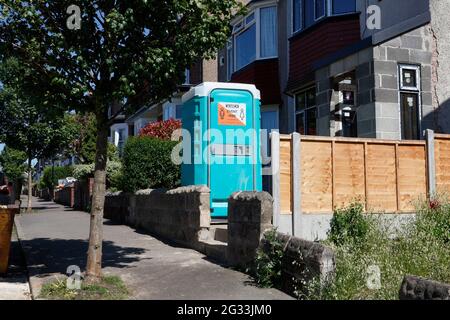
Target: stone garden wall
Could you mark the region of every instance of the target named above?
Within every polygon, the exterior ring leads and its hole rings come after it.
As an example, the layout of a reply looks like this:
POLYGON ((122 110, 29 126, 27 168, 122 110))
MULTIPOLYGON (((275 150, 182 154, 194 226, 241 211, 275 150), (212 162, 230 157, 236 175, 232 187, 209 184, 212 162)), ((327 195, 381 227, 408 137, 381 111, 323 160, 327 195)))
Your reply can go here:
POLYGON ((250 266, 257 254, 258 249, 268 252, 273 250, 274 242, 283 249, 283 255, 281 263, 282 275, 282 290, 290 294, 300 293, 304 290, 303 285, 313 279, 319 279, 322 283, 332 279, 335 271, 335 257, 332 249, 319 243, 298 238, 277 232, 275 234, 274 239, 269 240, 269 233, 272 228, 273 199, 267 192, 239 192, 232 195, 229 200, 228 223, 228 247, 227 255, 229 264, 243 268, 250 266))
POLYGON ((399 292, 399 299, 402 300, 450 300, 450 285, 414 276, 405 276, 399 292))
POLYGON ((188 186, 166 191, 164 190, 143 190, 139 191, 134 194, 124 193, 116 193, 108 194, 105 199, 105 218, 110 219, 115 222, 128 224, 136 228, 139 228, 167 239, 195 247, 199 239, 204 238, 209 231, 210 223, 210 192, 208 188, 203 186, 188 186))

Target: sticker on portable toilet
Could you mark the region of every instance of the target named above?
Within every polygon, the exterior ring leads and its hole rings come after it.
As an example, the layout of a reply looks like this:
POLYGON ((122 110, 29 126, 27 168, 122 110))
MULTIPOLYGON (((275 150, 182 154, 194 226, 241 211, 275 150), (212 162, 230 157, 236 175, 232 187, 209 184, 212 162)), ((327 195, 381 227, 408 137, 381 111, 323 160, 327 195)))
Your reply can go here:
POLYGON ((246 103, 238 103, 218 102, 218 125, 225 125, 246 126, 246 103))

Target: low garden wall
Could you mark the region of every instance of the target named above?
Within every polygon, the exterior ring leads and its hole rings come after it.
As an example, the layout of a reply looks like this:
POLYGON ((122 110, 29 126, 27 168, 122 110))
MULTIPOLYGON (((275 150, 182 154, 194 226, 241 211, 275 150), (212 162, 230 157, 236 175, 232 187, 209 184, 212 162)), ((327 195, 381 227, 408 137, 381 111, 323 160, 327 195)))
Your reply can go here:
MULTIPOLYGON (((54 192, 54 196, 53 200, 57 203, 76 209, 76 210, 89 211, 91 202, 93 186, 93 177, 86 180, 76 181, 73 185, 65 187, 61 189, 54 192)), ((51 199, 48 189, 44 189, 37 195, 41 198, 47 200, 51 199)))
POLYGON ((68 186, 56 191, 55 192, 54 197, 54 201, 65 206, 72 207, 74 207, 74 195, 75 191, 74 186, 68 186))
POLYGON ((420 277, 412 276, 405 276, 400 290, 399 295, 400 300, 450 300, 450 285, 438 282, 425 279, 420 277))
POLYGON ((204 186, 189 186, 168 190, 142 190, 133 194, 120 192, 107 194, 105 201, 105 218, 109 219, 115 222, 127 224, 147 231, 160 236, 195 248, 199 240, 203 238, 208 234, 211 220, 210 215, 210 190, 204 186))
POLYGON ((77 210, 88 211, 90 210, 91 200, 93 189, 94 178, 89 178, 86 180, 80 180, 75 182, 74 185, 74 208, 77 210))
POLYGON ((276 244, 282 252, 281 265, 281 289, 292 295, 300 293, 304 290, 303 285, 313 279, 319 279, 322 283, 332 279, 335 271, 335 256, 332 249, 319 243, 305 240, 273 231, 272 221, 273 205, 273 198, 266 192, 239 192, 232 195, 229 200, 228 222, 228 245, 227 252, 228 262, 232 265, 244 268, 251 267, 259 252, 272 253, 276 244))

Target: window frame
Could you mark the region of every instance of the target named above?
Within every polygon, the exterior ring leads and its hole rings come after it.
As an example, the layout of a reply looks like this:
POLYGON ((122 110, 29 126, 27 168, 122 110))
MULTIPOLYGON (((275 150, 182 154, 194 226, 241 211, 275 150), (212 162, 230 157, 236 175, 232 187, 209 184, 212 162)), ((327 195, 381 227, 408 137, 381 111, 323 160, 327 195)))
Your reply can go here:
POLYGON ((357 1, 355 0, 355 11, 351 11, 340 13, 334 13, 334 0, 328 0, 329 4, 329 11, 328 11, 330 16, 338 16, 350 14, 357 12, 357 1))
POLYGON ((401 91, 411 91, 420 92, 421 90, 421 85, 420 87, 421 80, 420 71, 420 67, 419 65, 399 64, 399 87, 401 91), (403 80, 403 70, 411 70, 415 72, 416 78, 416 86, 412 86, 404 85, 403 80))
POLYGON ((295 13, 294 8, 294 2, 297 0, 290 0, 288 5, 290 10, 290 19, 291 23, 290 30, 292 36, 305 30, 310 28, 323 19, 328 17, 339 16, 347 15, 356 13, 358 8, 357 9, 357 4, 355 0, 355 11, 351 11, 344 13, 333 13, 333 0, 314 0, 313 3, 314 7, 314 11, 313 24, 305 27, 305 19, 306 21, 305 12, 305 0, 300 0, 300 8, 301 26, 296 31, 294 23, 295 19, 294 17, 295 13), (324 15, 320 17, 316 17, 316 1, 324 1, 325 6, 324 11, 324 15))
POLYGON ((291 15, 292 33, 294 34, 303 30, 304 28, 304 0, 291 0, 291 10, 292 14, 291 15), (298 29, 295 29, 295 18, 294 3, 295 1, 299 1, 300 13, 299 12, 300 25, 298 29))
POLYGON ((232 50, 233 54, 232 69, 229 80, 233 73, 242 69, 254 62, 258 60, 273 59, 278 57, 278 9, 277 2, 270 2, 259 6, 253 9, 245 16, 239 19, 237 23, 233 26, 233 30, 231 38, 232 40, 232 50), (275 15, 277 19, 275 26, 276 26, 275 35, 276 36, 275 41, 276 55, 272 56, 262 57, 261 54, 261 27, 260 10, 265 8, 269 8, 273 7, 275 11, 275 15), (255 23, 255 38, 255 59, 237 68, 237 64, 236 53, 237 51, 236 38, 247 30, 254 25, 255 23), (254 14, 254 18, 247 22, 247 18, 254 14), (241 27, 236 28, 237 24, 241 27))
POLYGON ((227 71, 227 81, 230 81, 233 73, 234 67, 234 47, 233 42, 234 44, 233 37, 230 37, 227 42, 226 50, 227 64, 226 69, 227 67, 226 73, 227 71))
POLYGON ((422 136, 422 99, 421 76, 421 65, 411 64, 407 64, 399 63, 398 65, 399 91, 398 89, 399 111, 399 119, 400 139, 403 139, 403 128, 402 105, 402 94, 413 94, 417 96, 417 116, 418 134, 417 140, 422 136), (403 84, 403 78, 402 74, 404 69, 415 71, 416 75, 416 87, 408 86, 403 84))
POLYGON ((301 90, 294 95, 294 100, 295 116, 294 121, 295 119, 295 131, 297 131, 298 126, 297 119, 297 115, 299 114, 303 114, 304 121, 303 125, 305 131, 303 135, 309 135, 307 132, 307 127, 308 119, 307 114, 309 110, 315 109, 316 111, 316 134, 317 132, 317 111, 316 90, 316 86, 311 86, 301 90), (311 91, 314 90, 315 98, 315 102, 313 106, 308 106, 307 102, 308 100, 306 94, 311 91), (300 95, 305 95, 305 107, 299 111, 297 107, 298 99, 296 98, 300 95))
POLYGON ((316 22, 327 16, 328 11, 327 9, 328 7, 327 3, 330 1, 326 0, 314 0, 314 21, 316 22), (319 1, 323 2, 324 6, 323 15, 319 17, 317 17, 317 2, 319 1))

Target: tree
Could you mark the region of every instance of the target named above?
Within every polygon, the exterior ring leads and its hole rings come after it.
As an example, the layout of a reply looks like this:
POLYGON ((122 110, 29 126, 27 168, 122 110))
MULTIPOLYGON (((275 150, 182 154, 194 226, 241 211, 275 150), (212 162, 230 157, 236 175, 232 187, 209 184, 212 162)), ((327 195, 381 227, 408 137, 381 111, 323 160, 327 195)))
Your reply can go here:
MULTIPOLYGON (((26 166, 25 162, 27 159, 26 153, 6 146, 0 154, 0 163, 3 172, 7 177, 9 181, 16 181, 16 191, 21 189, 22 181, 22 177, 26 170, 26 166)), ((20 193, 16 192, 16 197, 20 193)))
MULTIPOLYGON (((90 164, 95 162, 97 128, 95 115, 91 113, 85 114, 73 114, 68 117, 68 125, 75 127, 75 131, 78 133, 74 140, 69 145, 68 152, 76 157, 79 163, 84 164, 90 164)), ((110 143, 108 145, 108 160, 114 161, 118 161, 118 152, 117 148, 114 144, 110 143)))
POLYGON ((32 160, 36 158, 46 158, 51 157, 58 153, 68 142, 70 138, 74 133, 69 130, 65 126, 63 114, 57 107, 53 108, 49 108, 47 103, 41 99, 40 95, 36 93, 38 86, 33 82, 32 69, 20 64, 18 60, 14 58, 10 58, 1 61, 0 70, 0 79, 2 86, 0 93, 0 139, 8 146, 12 147, 25 153, 27 157, 28 189, 28 195, 27 210, 31 212, 32 166, 32 160))
POLYGON ((20 61, 35 71, 35 78, 40 81, 41 94, 49 99, 58 99, 68 106, 82 112, 91 112, 95 114, 97 124, 95 168, 88 255, 86 270, 86 279, 94 281, 101 276, 102 232, 108 128, 119 113, 131 113, 143 105, 158 102, 170 96, 184 80, 184 70, 200 58, 207 59, 215 57, 217 50, 225 44, 230 32, 230 22, 235 13, 243 7, 234 0, 95 0, 91 1, 71 0, 37 0, 31 1, 3 0, 0 9, 0 54, 6 57, 17 56, 20 61), (66 13, 69 7, 77 10, 70 16, 66 13), (112 115, 107 111, 118 109, 112 115), (81 16, 77 16, 77 11, 81 12, 81 16), (110 109, 113 105, 119 107, 110 109))

